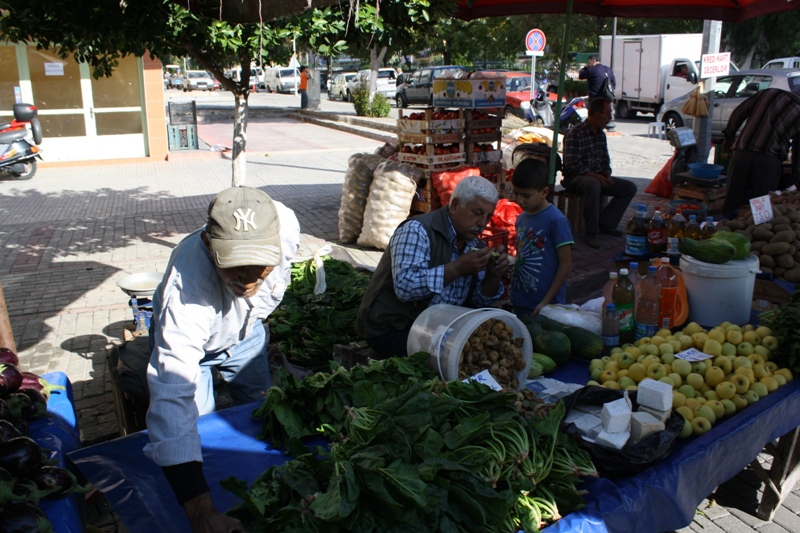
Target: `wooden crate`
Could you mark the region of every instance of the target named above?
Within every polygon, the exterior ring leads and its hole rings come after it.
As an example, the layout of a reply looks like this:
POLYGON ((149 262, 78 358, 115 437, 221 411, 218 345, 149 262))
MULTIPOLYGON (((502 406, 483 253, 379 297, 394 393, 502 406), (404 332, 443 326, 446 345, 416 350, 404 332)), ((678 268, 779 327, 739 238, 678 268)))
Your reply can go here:
POLYGON ((425 119, 412 119, 408 117, 413 113, 408 113, 408 110, 403 109, 399 109, 399 116, 397 124, 398 135, 414 134, 433 135, 463 133, 465 124, 464 121, 464 109, 444 111, 450 113, 457 113, 458 118, 452 119, 433 119, 434 113, 439 113, 430 107, 422 111, 418 111, 413 114, 424 113, 425 119))
POLYGON ((708 206, 708 214, 721 213, 727 192, 727 187, 724 185, 717 187, 705 187, 686 183, 674 186, 672 199, 699 200, 708 206))
POLYGON ((789 301, 792 295, 777 284, 768 280, 756 279, 754 287, 752 309, 761 312, 772 310, 789 301))

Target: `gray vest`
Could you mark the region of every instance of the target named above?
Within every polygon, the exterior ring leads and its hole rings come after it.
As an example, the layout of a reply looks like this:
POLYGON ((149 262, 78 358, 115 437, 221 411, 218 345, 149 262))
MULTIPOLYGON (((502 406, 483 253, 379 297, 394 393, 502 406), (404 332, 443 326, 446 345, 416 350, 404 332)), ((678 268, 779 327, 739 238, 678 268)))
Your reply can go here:
MULTIPOLYGON (((384 334, 393 329, 403 329, 428 307, 433 295, 419 301, 403 302, 396 295, 393 283, 391 249, 387 248, 374 273, 358 311, 355 328, 358 335, 364 338, 373 338, 384 334)), ((417 216, 405 221, 416 220, 426 229, 431 247, 430 259, 428 268, 433 268, 451 262, 452 246, 450 240, 448 211, 446 206, 432 212, 417 216)), ((470 292, 466 298, 469 299, 476 283, 477 276, 473 276, 470 292)), ((486 245, 479 241, 479 248, 486 245)))

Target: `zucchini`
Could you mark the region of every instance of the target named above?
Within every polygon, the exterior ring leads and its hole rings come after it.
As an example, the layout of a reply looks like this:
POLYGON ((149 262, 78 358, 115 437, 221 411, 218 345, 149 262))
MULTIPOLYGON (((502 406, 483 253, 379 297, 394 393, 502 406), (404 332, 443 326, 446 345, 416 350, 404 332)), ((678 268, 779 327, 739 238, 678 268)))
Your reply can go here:
POLYGON ((546 355, 539 353, 532 353, 532 361, 536 362, 543 368, 543 372, 546 373, 550 372, 556 369, 557 366, 554 360, 546 355))
POLYGON ((544 368, 539 362, 534 359, 531 362, 528 375, 528 379, 533 379, 540 376, 544 373, 544 368))
POLYGON ((745 259, 750 253, 751 244, 748 238, 743 235, 726 231, 718 231, 713 234, 712 239, 722 239, 734 245, 736 252, 733 258, 735 260, 745 259))
POLYGON ((699 261, 714 264, 724 264, 731 260, 736 254, 736 247, 725 239, 714 239, 714 238, 698 241, 688 238, 680 238, 678 248, 681 253, 693 257, 699 261))
POLYGON ((584 328, 573 326, 564 327, 563 333, 569 337, 571 345, 571 356, 587 361, 601 356, 603 349, 603 344, 602 337, 584 328))

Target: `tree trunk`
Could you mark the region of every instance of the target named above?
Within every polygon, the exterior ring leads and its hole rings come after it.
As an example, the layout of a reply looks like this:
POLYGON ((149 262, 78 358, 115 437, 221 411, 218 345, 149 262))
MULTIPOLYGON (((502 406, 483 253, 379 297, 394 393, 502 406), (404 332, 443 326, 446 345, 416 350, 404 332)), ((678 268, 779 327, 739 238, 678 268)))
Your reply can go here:
POLYGON ((234 121, 234 130, 232 152, 232 187, 244 186, 246 183, 246 134, 249 91, 246 88, 242 91, 236 91, 234 94, 235 98, 234 121))
POLYGON ((370 68, 369 93, 369 104, 372 105, 377 86, 378 71, 387 51, 388 47, 384 46, 381 49, 379 53, 375 50, 377 45, 373 45, 370 49, 370 68))
POLYGON ((0 285, 0 347, 5 347, 16 353, 17 351, 9 316, 7 310, 1 283, 0 285))

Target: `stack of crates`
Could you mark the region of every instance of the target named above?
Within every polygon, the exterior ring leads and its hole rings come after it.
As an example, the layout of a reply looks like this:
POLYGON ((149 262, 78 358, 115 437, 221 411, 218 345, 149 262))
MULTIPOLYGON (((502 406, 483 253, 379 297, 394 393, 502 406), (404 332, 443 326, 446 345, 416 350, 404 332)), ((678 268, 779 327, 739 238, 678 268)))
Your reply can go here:
POLYGON ((199 145, 197 131, 197 124, 196 101, 182 103, 172 102, 168 102, 168 113, 169 117, 168 130, 168 147, 170 151, 199 149, 199 145))

